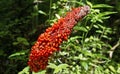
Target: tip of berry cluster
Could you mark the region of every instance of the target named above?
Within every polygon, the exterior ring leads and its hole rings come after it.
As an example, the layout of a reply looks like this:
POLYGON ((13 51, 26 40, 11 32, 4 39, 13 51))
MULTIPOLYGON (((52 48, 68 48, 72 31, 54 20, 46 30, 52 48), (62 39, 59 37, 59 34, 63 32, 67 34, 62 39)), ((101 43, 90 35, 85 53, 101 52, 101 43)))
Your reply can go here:
POLYGON ((84 6, 80 7, 80 10, 78 15, 80 18, 80 19, 87 15, 90 11, 90 7, 86 5, 87 6, 84 6))
POLYGON ((83 6, 85 12, 89 13, 90 12, 90 8, 87 4, 86 6, 83 6))

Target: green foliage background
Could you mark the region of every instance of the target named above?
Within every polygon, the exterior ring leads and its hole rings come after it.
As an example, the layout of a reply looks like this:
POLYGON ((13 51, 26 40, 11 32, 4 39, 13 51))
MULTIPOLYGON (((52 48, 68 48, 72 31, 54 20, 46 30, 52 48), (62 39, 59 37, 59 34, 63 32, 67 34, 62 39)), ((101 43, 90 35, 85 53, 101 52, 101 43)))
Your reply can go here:
POLYGON ((54 74, 120 74, 120 61, 119 57, 120 51, 120 23, 120 1, 118 0, 0 0, 0 54, 0 74, 54 74), (57 52, 50 58, 49 63, 46 70, 41 71, 37 73, 35 73, 30 71, 28 66, 27 65, 28 58, 31 46, 33 45, 39 35, 39 34, 43 33, 46 28, 50 26, 56 21, 58 20, 60 16, 65 16, 66 12, 70 11, 72 7, 75 7, 82 6, 85 5, 89 5, 91 8, 91 12, 81 21, 74 27, 73 31, 68 40, 69 41, 64 41, 62 45, 60 46, 61 50, 60 52, 57 52))

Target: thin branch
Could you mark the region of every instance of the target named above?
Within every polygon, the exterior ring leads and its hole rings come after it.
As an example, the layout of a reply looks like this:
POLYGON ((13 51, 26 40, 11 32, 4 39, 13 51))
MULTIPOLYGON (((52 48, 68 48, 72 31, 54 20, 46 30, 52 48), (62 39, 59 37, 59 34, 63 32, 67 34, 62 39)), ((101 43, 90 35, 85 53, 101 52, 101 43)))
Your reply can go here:
POLYGON ((113 54, 113 53, 118 46, 120 45, 120 38, 117 43, 110 49, 109 57, 112 58, 113 54))

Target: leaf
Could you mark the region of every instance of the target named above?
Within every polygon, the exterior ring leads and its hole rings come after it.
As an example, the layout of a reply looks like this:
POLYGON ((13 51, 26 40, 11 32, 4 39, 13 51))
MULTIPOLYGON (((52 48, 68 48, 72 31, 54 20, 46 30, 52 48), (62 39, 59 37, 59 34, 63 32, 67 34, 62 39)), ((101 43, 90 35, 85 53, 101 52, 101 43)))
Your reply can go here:
POLYGON ((102 19, 107 19, 111 17, 109 16, 104 16, 106 17, 102 17, 102 19))
POLYGON ((91 63, 88 64, 95 67, 98 67, 98 65, 91 63))
POLYGON ((59 72, 60 71, 62 70, 60 68, 56 68, 54 71, 54 74, 59 72))
POLYGON ((88 30, 84 27, 74 27, 75 30, 83 31, 84 32, 88 32, 88 30))
POLYGON ((98 71, 96 67, 94 73, 94 74, 98 74, 98 71))
POLYGON ((18 45, 20 43, 18 42, 13 42, 13 45, 18 45))
POLYGON ((84 55, 88 56, 92 56, 94 55, 90 52, 92 51, 83 50, 81 51, 84 55))
POLYGON ((106 69, 105 72, 107 74, 109 74, 109 69, 106 69))
POLYGON ((61 69, 65 69, 69 66, 66 64, 60 64, 59 67, 58 65, 56 69, 55 67, 54 73, 58 73, 59 72, 63 70, 61 69))
MULTIPOLYGON (((80 66, 78 64, 76 67, 76 74, 81 74, 80 71, 80 66)), ((74 74, 73 72, 72 74, 74 74)))
POLYGON ((41 10, 38 11, 40 14, 47 15, 44 11, 41 10))
POLYGON ((97 5, 93 5, 92 8, 112 8, 114 7, 106 4, 95 4, 97 5))
POLYGON ((101 71, 103 71, 101 67, 102 66, 99 66, 95 68, 95 74, 103 74, 103 72, 101 71))
POLYGON ((26 38, 19 37, 18 36, 17 41, 23 43, 25 45, 29 45, 29 44, 26 38))
POLYGON ((95 14, 91 17, 93 17, 91 20, 91 22, 96 23, 97 21, 101 23, 103 23, 104 18, 105 19, 108 19, 110 16, 107 15, 118 13, 116 12, 112 12, 108 11, 110 12, 104 12, 96 14, 95 14))
POLYGON ((100 30, 96 30, 96 33, 98 33, 102 34, 104 32, 100 30))
POLYGON ((117 72, 118 73, 120 74, 120 67, 118 67, 117 72))
POLYGON ((23 41, 26 41, 26 39, 22 37, 17 37, 17 41, 21 41, 19 42, 23 41))
POLYGON ((70 53, 63 51, 65 52, 59 52, 59 54, 63 56, 64 55, 68 55, 70 53))
POLYGON ((115 68, 111 65, 110 64, 109 68, 111 71, 116 72, 115 68))
POLYGON ((81 37, 79 36, 73 36, 75 37, 70 37, 70 39, 68 40, 73 41, 77 39, 81 37))
POLYGON ((21 37, 17 37, 17 42, 13 42, 13 45, 22 44, 26 45, 27 47, 29 44, 29 43, 26 38, 21 37))
POLYGON ((94 25, 92 26, 98 29, 99 28, 98 25, 94 25))
POLYGON ((103 12, 98 15, 104 16, 117 13, 118 12, 112 12, 108 11, 110 12, 103 12))
POLYGON ((108 37, 109 36, 103 35, 100 37, 110 40, 112 39, 108 37))
POLYGON ((41 70, 43 71, 40 71, 36 73, 37 72, 32 72, 32 74, 46 74, 46 70, 41 70))
POLYGON ((48 63, 50 64, 46 67, 54 69, 57 67, 55 64, 51 63, 48 63))
POLYGON ((26 67, 21 71, 17 74, 29 74, 29 66, 26 67))
POLYGON ((27 52, 29 51, 27 50, 22 51, 24 50, 17 52, 10 55, 8 58, 11 58, 16 56, 25 55, 26 51, 27 52))
POLYGON ((88 4, 91 8, 93 6, 91 2, 87 1, 87 6, 88 4))
POLYGON ((68 67, 68 64, 60 64, 58 67, 62 69, 64 69, 68 67))
POLYGON ((88 69, 88 65, 87 62, 81 62, 81 64, 87 72, 88 69))
POLYGON ((101 71, 101 70, 98 66, 97 71, 98 71, 97 74, 103 74, 101 71))
POLYGON ((106 27, 100 24, 97 25, 102 29, 105 29, 106 27))
POLYGON ((56 19, 60 19, 60 15, 59 14, 55 14, 55 16, 58 18, 56 19))

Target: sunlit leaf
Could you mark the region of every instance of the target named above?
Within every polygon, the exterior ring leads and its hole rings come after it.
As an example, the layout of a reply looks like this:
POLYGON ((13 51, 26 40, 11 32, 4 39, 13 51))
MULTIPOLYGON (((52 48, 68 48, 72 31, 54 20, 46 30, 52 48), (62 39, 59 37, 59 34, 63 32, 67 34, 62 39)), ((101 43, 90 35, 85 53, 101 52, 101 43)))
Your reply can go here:
POLYGON ((111 65, 110 64, 109 68, 111 71, 116 72, 115 68, 111 65))
POLYGON ((46 67, 54 69, 57 67, 55 64, 51 63, 48 63, 50 64, 46 67))
POLYGON ((114 7, 106 4, 95 4, 97 5, 93 5, 92 8, 112 8, 114 7))
POLYGON ((118 73, 120 73, 120 67, 118 67, 117 72, 118 73))
POLYGON ((92 5, 93 6, 91 2, 87 1, 87 3, 92 9, 92 5))
POLYGON ((17 74, 29 74, 29 66, 26 67, 21 71, 17 74))
POLYGON ((88 63, 86 62, 82 62, 81 65, 85 68, 83 69, 88 70, 88 63))
POLYGON ((62 69, 65 69, 69 66, 66 64, 60 64, 59 67, 58 65, 56 69, 55 67, 54 73, 59 73, 57 72, 62 71, 62 69))
POLYGON ((104 16, 117 13, 118 12, 103 12, 98 15, 103 16, 104 16))
POLYGON ((28 50, 24 50, 17 52, 10 55, 8 58, 17 57, 18 56, 25 55, 26 52, 28 52, 28 50))
POLYGON ((47 15, 44 11, 41 10, 38 11, 40 14, 47 15))
POLYGON ((32 74, 46 74, 46 70, 41 70, 43 71, 36 72, 32 72, 32 74))
POLYGON ((88 30, 84 27, 80 26, 82 27, 76 27, 78 26, 74 27, 74 29, 79 31, 88 32, 88 30))

